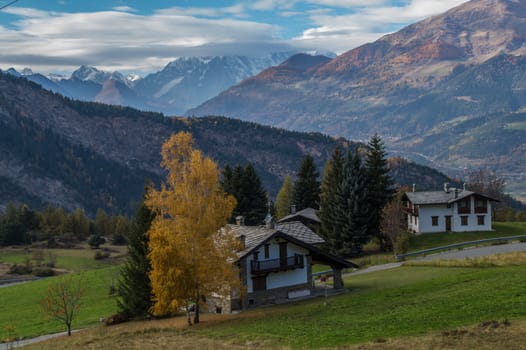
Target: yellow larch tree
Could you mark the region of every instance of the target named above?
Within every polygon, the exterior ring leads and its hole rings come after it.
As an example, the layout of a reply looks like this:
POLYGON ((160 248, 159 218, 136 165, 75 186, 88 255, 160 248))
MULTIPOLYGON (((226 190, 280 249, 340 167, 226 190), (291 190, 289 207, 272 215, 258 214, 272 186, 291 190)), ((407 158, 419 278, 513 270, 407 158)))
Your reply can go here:
POLYGON ((154 299, 153 314, 162 315, 176 312, 194 302, 196 306, 194 322, 199 322, 199 305, 205 296, 215 293, 222 295, 229 295, 231 288, 239 288, 239 277, 233 265, 236 258, 237 240, 223 228, 237 203, 232 196, 227 196, 219 187, 219 171, 216 163, 193 147, 193 139, 190 133, 181 132, 170 137, 162 147, 162 166, 168 170, 167 179, 160 190, 150 189, 147 195, 146 204, 156 215, 148 232, 149 238, 149 258, 151 262, 150 276, 154 299))

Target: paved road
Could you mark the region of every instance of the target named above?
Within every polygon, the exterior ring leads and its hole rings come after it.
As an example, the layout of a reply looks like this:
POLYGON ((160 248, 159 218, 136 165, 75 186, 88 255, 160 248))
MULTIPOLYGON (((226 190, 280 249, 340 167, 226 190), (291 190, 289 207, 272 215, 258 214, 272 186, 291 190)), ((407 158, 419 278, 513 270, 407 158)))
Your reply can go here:
MULTIPOLYGON (((427 260, 425 261, 444 259, 459 259, 472 258, 491 255, 495 254, 515 252, 522 251, 526 251, 526 245, 525 241, 520 243, 512 243, 508 244, 487 246, 483 247, 465 248, 461 250, 455 250, 437 253, 425 256, 415 258, 415 260, 427 260)), ((372 266, 362 270, 357 270, 345 275, 357 275, 396 268, 401 266, 404 262, 396 262, 387 264, 372 266)))
POLYGON ((464 259, 468 257, 472 258, 496 254, 505 253, 515 252, 520 251, 526 251, 526 245, 525 241, 520 243, 514 243, 498 245, 494 245, 476 248, 465 248, 461 250, 457 250, 439 253, 417 258, 419 260, 427 260, 450 259, 464 259))
MULTIPOLYGON (((36 343, 54 338, 63 336, 67 336, 67 332, 63 332, 59 333, 51 334, 28 339, 21 340, 11 343, 0 343, 0 350, 4 350, 11 349, 17 347, 21 347, 27 345, 36 343)), ((74 330, 71 332, 76 332, 79 330, 74 330)))

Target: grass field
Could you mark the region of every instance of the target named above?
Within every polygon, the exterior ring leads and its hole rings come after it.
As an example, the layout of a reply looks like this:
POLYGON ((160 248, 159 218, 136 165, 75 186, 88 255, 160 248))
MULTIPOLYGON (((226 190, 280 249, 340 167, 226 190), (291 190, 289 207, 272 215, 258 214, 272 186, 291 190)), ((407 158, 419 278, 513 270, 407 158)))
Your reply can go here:
MULTIPOLYGON (((150 348, 169 348, 173 342, 187 340, 189 345, 176 348, 229 348, 265 347, 310 348, 351 346, 368 343, 363 349, 380 349, 382 344, 391 344, 390 348, 403 348, 420 349, 413 346, 420 340, 443 345, 454 339, 480 333, 478 324, 490 320, 511 320, 512 325, 524 325, 517 328, 511 327, 506 331, 514 334, 526 328, 526 260, 521 258, 516 267, 518 259, 512 258, 510 262, 502 264, 460 263, 437 264, 433 266, 409 266, 387 271, 349 277, 344 281, 351 292, 331 298, 327 307, 318 299, 252 310, 236 315, 221 316, 209 315, 204 317, 205 322, 191 329, 184 328, 184 320, 180 318, 139 323, 130 323, 114 327, 98 327, 68 339, 48 342, 35 348, 102 348, 110 345, 116 349, 143 349, 145 343, 158 345, 150 348), (468 326, 468 330, 451 336, 448 330, 455 330, 468 326)), ((86 287, 86 296, 79 317, 74 322, 74 329, 96 325, 100 317, 108 316, 116 312, 116 301, 108 294, 110 285, 118 278, 118 267, 108 267, 108 262, 93 261, 93 250, 77 250, 72 252, 57 251, 57 266, 63 266, 75 271, 82 271, 86 287)), ((13 326, 13 336, 28 337, 62 331, 65 326, 45 318, 39 310, 38 302, 43 296, 52 278, 0 289, 0 341, 9 337, 6 326, 13 326)), ((496 232, 429 235, 418 236, 412 250, 474 239, 526 234, 526 223, 495 223, 496 232)), ((0 260, 11 262, 24 261, 24 251, 5 253, 0 260)), ((475 344, 473 339, 464 339, 466 344, 475 344)), ((318 266, 317 270, 326 270, 325 266, 318 266)))
POLYGON ((495 238, 509 236, 526 235, 526 222, 494 222, 492 224, 494 231, 484 232, 453 232, 433 234, 423 234, 412 237, 410 244, 410 251, 415 251, 452 244, 489 238, 495 238))
MULTIPOLYGON (((282 346, 267 344, 255 341, 243 344, 237 344, 229 340, 223 340, 207 338, 199 335, 199 325, 196 330, 190 331, 184 328, 184 322, 176 322, 172 319, 147 323, 131 323, 110 328, 100 328, 75 334, 70 338, 64 337, 48 342, 27 346, 27 350, 37 350, 104 349, 127 350, 146 350, 169 349, 185 350, 204 349, 224 350, 235 349, 286 349, 282 346)), ((359 344, 341 346, 336 349, 361 350, 442 350, 446 349, 467 350, 523 349, 526 330, 526 321, 521 320, 506 324, 499 322, 484 322, 476 325, 429 333, 425 335, 390 338, 379 338, 373 341, 359 344)), ((205 322, 216 322, 211 317, 205 317, 205 322)))
MULTIPOLYGON (((50 255, 54 257, 55 261, 55 268, 64 269, 74 272, 79 272, 111 266, 115 264, 115 259, 121 257, 125 252, 126 247, 122 246, 107 246, 111 251, 110 259, 98 260, 93 259, 96 251, 85 247, 82 249, 41 249, 44 261, 48 261, 50 255)), ((22 248, 4 248, 0 250, 0 263, 19 264, 24 264, 27 259, 31 260, 35 257, 33 253, 36 249, 29 252, 22 248)))
MULTIPOLYGON (((365 348, 380 349, 383 343, 415 344, 417 338, 439 343, 471 334, 476 334, 480 323, 495 319, 501 324, 523 324, 526 319, 526 270, 523 266, 516 266, 481 268, 467 267, 402 267, 397 269, 345 278, 346 286, 351 289, 350 293, 332 297, 326 307, 321 298, 278 306, 255 309, 236 315, 217 316, 211 315, 200 325, 189 329, 183 326, 185 320, 180 318, 123 325, 119 328, 95 329, 71 339, 50 342, 37 348, 67 349, 72 347, 71 341, 77 341, 77 347, 101 348, 110 343, 114 349, 143 349, 155 337, 154 343, 161 347, 169 348, 170 341, 187 341, 187 349, 212 347, 218 349, 256 347, 314 348, 352 346, 356 344, 371 342, 365 348), (120 340, 111 344, 109 337, 120 340), (457 331, 467 326, 470 331, 457 331), (58 346, 62 342, 69 345, 58 346)), ((473 344, 474 339, 466 340, 466 344, 473 344)))
MULTIPOLYGON (((5 340, 8 336, 23 337, 32 337, 43 334, 60 332, 65 330, 65 326, 46 317, 40 310, 39 302, 45 294, 50 283, 58 276, 37 281, 6 287, 0 289, 0 341, 5 340), (8 334, 7 327, 13 327, 13 334, 8 334)), ((107 267, 107 268, 88 271, 81 274, 82 284, 85 288, 85 292, 82 302, 82 306, 77 318, 73 322, 73 328, 81 328, 97 324, 100 317, 109 316, 117 311, 115 298, 109 295, 109 289, 118 276, 118 267, 107 267)))

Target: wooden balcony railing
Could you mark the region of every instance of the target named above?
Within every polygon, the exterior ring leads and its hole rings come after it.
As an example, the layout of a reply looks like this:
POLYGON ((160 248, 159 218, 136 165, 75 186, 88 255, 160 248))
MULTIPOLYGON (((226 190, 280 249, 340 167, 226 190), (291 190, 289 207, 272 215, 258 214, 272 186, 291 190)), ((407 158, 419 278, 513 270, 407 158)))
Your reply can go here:
POLYGON ((251 261, 251 274, 262 274, 272 272, 283 271, 291 269, 304 268, 304 259, 303 255, 295 254, 294 256, 283 258, 285 259, 255 260, 251 261))
POLYGON ((471 211, 470 207, 459 207, 458 209, 458 213, 461 214, 470 214, 471 212, 471 211))
POLYGON ((475 207, 474 210, 476 214, 486 214, 488 212, 488 208, 486 207, 475 207))

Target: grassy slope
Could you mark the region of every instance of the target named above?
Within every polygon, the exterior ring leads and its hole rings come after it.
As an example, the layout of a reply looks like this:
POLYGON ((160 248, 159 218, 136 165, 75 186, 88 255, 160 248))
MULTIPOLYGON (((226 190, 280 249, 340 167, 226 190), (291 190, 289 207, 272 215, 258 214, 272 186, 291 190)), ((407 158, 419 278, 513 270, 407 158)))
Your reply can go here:
MULTIPOLYGON (((55 277, 8 287, 0 288, 0 342, 8 337, 6 326, 14 326, 14 337, 31 337, 39 335, 64 331, 65 325, 48 318, 40 311, 39 302, 44 296, 48 287, 52 280, 59 277, 55 277)), ((82 278, 85 292, 80 311, 77 318, 73 322, 73 328, 80 328, 96 324, 100 317, 110 315, 116 312, 116 302, 114 297, 109 296, 109 287, 118 275, 118 267, 107 268, 89 271, 82 273, 82 278)))
POLYGON ((506 236, 526 235, 526 222, 493 222, 493 227, 494 231, 484 232, 465 232, 455 233, 451 232, 447 233, 429 234, 423 234, 413 237, 410 244, 410 251, 414 251, 436 247, 451 244, 489 238, 496 238, 506 236))
MULTIPOLYGON (((372 342, 364 348, 410 348, 415 344, 420 344, 420 349, 431 348, 418 342, 425 341, 439 344, 443 347, 457 335, 468 337, 470 333, 440 332, 478 324, 487 320, 511 320, 512 325, 523 324, 526 317, 526 272, 523 265, 518 267, 468 268, 404 267, 393 270, 351 277, 345 281, 352 292, 331 298, 327 307, 323 305, 323 299, 317 299, 273 307, 255 309, 237 315, 217 316, 211 315, 204 318, 204 323, 189 330, 184 327, 184 318, 135 323, 104 329, 94 329, 71 338, 53 341, 29 348, 42 349, 64 349, 87 346, 98 348, 111 344, 113 349, 153 349, 159 346, 166 348, 180 348, 194 349, 206 347, 218 349, 256 347, 314 348, 340 346, 352 346, 357 343, 372 342), (443 334, 454 334, 445 341, 443 334)), ((478 335, 473 335, 465 344, 474 344, 478 335)), ((471 349, 470 345, 458 348, 471 349)), ((522 335, 518 331, 519 338, 522 342, 522 335)))
POLYGON ((317 300, 264 310, 256 310, 260 317, 228 321, 219 326, 212 326, 202 332, 208 336, 225 339, 232 337, 244 341, 264 337, 294 348, 332 346, 369 341, 379 338, 422 334, 431 331, 472 324, 488 319, 514 318, 526 316, 526 271, 522 267, 513 267, 483 269, 469 268, 404 268, 349 278, 346 282, 348 286, 354 289, 354 293, 333 298, 328 307, 324 307, 321 300, 317 300))
MULTIPOLYGON (((55 259, 55 266, 60 269, 66 269, 70 271, 77 272, 85 271, 102 268, 114 265, 114 263, 111 259, 101 260, 95 260, 94 257, 96 250, 88 249, 42 249, 43 253, 44 261, 49 261, 49 255, 51 254, 55 259)), ((20 248, 1 249, 0 263, 19 264, 24 264, 27 259, 33 259, 33 255, 20 248)), ((113 257, 121 256, 127 247, 112 247, 111 249, 116 250, 110 255, 113 257)))

